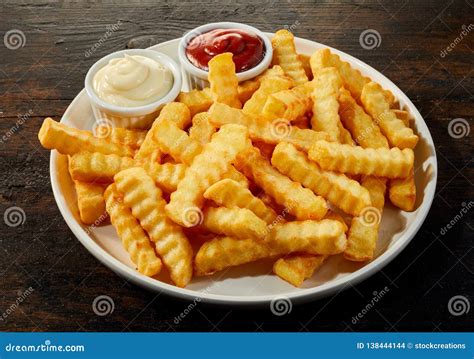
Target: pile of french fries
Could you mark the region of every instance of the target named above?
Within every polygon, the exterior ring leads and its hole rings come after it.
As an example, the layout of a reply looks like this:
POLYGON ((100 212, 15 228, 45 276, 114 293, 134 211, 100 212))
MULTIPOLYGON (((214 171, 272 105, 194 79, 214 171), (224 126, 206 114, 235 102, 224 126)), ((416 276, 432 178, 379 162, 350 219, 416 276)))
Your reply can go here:
POLYGON ((209 88, 181 93, 175 102, 165 105, 149 130, 143 131, 111 127, 92 132, 75 129, 46 118, 39 133, 40 142, 45 147, 69 156, 69 173, 75 184, 80 217, 84 224, 92 224, 106 212, 138 271, 147 276, 156 276, 164 267, 175 285, 185 287, 194 275, 206 275, 264 258, 274 258, 273 273, 298 287, 319 268, 330 255, 342 254, 349 261, 370 261, 374 255, 386 192, 392 204, 406 211, 414 210, 416 194, 414 179, 414 148, 419 140, 409 125, 409 113, 397 108, 398 104, 392 93, 364 76, 325 47, 308 56, 296 53, 293 34, 281 29, 273 37, 274 57, 272 67, 254 79, 238 83, 231 53, 219 54, 209 62, 209 88))

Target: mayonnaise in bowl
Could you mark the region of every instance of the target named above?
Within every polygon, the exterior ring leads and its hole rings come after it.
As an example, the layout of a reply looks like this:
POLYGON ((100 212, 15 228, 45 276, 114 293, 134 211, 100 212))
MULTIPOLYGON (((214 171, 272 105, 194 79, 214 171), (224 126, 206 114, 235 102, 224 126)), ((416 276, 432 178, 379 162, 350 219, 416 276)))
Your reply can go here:
POLYGON ((171 89, 173 85, 173 74, 169 69, 154 59, 145 56, 124 54, 124 57, 112 59, 95 74, 93 80, 93 87, 97 96, 104 101, 110 104, 123 107, 137 107, 146 105, 157 101, 165 96, 171 89))

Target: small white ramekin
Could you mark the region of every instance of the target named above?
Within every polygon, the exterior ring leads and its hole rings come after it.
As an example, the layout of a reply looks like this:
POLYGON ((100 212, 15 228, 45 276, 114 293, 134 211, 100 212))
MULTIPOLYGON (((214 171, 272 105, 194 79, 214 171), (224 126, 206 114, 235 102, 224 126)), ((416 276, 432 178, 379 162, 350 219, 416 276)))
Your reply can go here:
POLYGON ((111 124, 115 127, 120 127, 134 129, 148 129, 156 118, 160 110, 163 105, 174 100, 178 95, 181 89, 182 83, 181 71, 177 63, 168 56, 162 53, 156 51, 145 49, 129 49, 112 53, 104 57, 95 63, 89 70, 85 79, 85 89, 90 99, 93 112, 96 121, 104 121, 111 124), (152 103, 143 106, 133 107, 124 107, 110 104, 99 98, 94 89, 93 84, 93 79, 98 70, 107 65, 111 59, 124 57, 125 54, 132 55, 138 55, 151 58, 155 60, 170 70, 173 76, 173 84, 171 90, 162 98, 152 103))
POLYGON ((254 27, 245 24, 232 22, 218 22, 200 26, 186 33, 182 38, 179 45, 178 52, 180 62, 183 69, 183 76, 187 76, 188 84, 193 88, 203 88, 209 86, 208 79, 208 71, 199 68, 192 64, 186 55, 186 48, 190 41, 197 36, 215 29, 237 29, 247 31, 253 33, 263 40, 265 48, 265 55, 261 62, 249 70, 237 73, 238 82, 248 80, 260 74, 270 66, 272 60, 273 52, 271 41, 264 33, 254 27))

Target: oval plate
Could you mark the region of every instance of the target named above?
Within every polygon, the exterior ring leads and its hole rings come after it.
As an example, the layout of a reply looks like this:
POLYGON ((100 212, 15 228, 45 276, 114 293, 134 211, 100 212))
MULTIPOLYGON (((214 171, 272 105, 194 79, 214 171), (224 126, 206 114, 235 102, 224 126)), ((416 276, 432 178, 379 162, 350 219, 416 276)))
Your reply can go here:
MULTIPOLYGON (((56 151, 51 151, 50 166, 51 182, 54 196, 61 213, 70 229, 89 252, 116 273, 136 284, 152 291, 161 292, 184 299, 193 300, 199 299, 205 302, 250 305, 267 303, 276 297, 285 297, 295 303, 317 299, 345 289, 360 282, 377 272, 397 256, 416 234, 428 214, 435 192, 437 177, 437 161, 433 140, 424 120, 409 98, 394 84, 382 74, 366 64, 349 55, 335 49, 330 49, 365 75, 391 91, 399 101, 401 108, 409 111, 412 118, 412 128, 421 138, 415 150, 415 178, 417 189, 417 210, 410 213, 401 211, 388 203, 384 211, 374 260, 365 265, 344 260, 341 255, 330 257, 321 269, 311 278, 305 281, 301 288, 296 288, 272 274, 272 262, 262 261, 234 268, 206 277, 197 277, 185 288, 178 288, 166 282, 144 276, 136 271, 112 226, 83 226, 79 220, 74 188, 67 170, 67 158, 56 151)), ((87 95, 83 89, 68 107, 61 120, 62 123, 81 129, 91 129, 94 122, 92 111, 87 95)), ((150 48, 164 53, 177 61, 179 39, 174 39, 154 46, 150 48)), ((316 50, 327 46, 319 43, 295 37, 297 52, 310 55, 316 50)), ((189 90, 185 75, 183 77, 183 90, 189 90)))

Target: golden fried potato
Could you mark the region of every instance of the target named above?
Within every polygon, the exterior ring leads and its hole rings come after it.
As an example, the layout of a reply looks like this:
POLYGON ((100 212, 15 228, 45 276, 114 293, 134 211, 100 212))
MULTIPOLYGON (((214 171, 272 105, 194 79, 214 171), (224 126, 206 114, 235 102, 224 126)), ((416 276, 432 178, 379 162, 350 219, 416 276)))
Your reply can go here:
POLYGON ((310 82, 313 78, 313 75, 310 63, 310 56, 308 55, 302 54, 298 54, 298 58, 302 65, 306 75, 309 81, 310 79, 310 82))
POLYGON ((44 148, 51 149, 55 149, 62 154, 67 155, 72 155, 80 151, 99 152, 105 154, 115 154, 121 156, 133 156, 133 150, 127 146, 122 146, 112 142, 108 139, 96 138, 91 132, 70 127, 55 121, 48 117, 44 121, 38 134, 39 141, 44 148))
POLYGON ((216 132, 216 128, 209 122, 208 113, 206 112, 201 112, 193 116, 192 122, 192 126, 189 130, 189 136, 190 138, 199 142, 203 145, 210 142, 212 135, 216 132))
POLYGON ((189 108, 191 116, 193 116, 198 113, 202 112, 206 112, 213 103, 211 89, 207 87, 201 90, 195 89, 189 92, 181 92, 178 96, 177 101, 184 104, 189 108))
POLYGON ((135 130, 123 128, 118 128, 106 125, 98 125, 93 132, 94 136, 98 138, 106 138, 114 143, 125 146, 128 146, 133 149, 138 149, 143 142, 146 136, 147 131, 139 130, 135 130))
POLYGON ((105 191, 104 195, 107 211, 110 217, 111 222, 115 228, 122 242, 124 248, 128 252, 133 263, 137 266, 137 270, 141 273, 147 276, 153 276, 157 274, 161 271, 162 265, 161 259, 157 256, 148 236, 142 228, 135 217, 132 214, 130 209, 124 204, 120 194, 117 190, 115 184, 111 184, 105 191))
POLYGON ((273 272, 281 278, 296 287, 300 287, 305 279, 312 277, 315 271, 322 266, 327 256, 323 255, 301 254, 291 254, 279 259, 273 264, 273 272))
POLYGON ((195 157, 202 151, 202 146, 200 142, 189 137, 185 130, 181 129, 172 121, 162 118, 154 127, 154 140, 159 146, 161 152, 169 154, 174 159, 179 162, 182 162, 187 165, 190 165, 195 157))
POLYGON ((362 107, 358 105, 347 90, 341 89, 339 100, 340 106, 339 111, 340 119, 344 125, 351 133, 355 141, 361 146, 365 148, 388 148, 388 142, 384 135, 381 132, 379 127, 372 119, 369 115, 367 115, 362 107))
POLYGON ((130 157, 124 157, 113 154, 106 155, 102 153, 96 152, 92 153, 83 151, 85 152, 78 152, 71 156, 69 160, 69 169, 72 179, 87 182, 109 183, 113 181, 113 177, 120 171, 137 165, 136 161, 130 157))
POLYGON ((263 240, 268 233, 267 224, 250 210, 245 208, 233 207, 229 208, 225 207, 207 207, 203 213, 203 220, 201 227, 211 232, 236 238, 249 238, 259 240, 263 240))
POLYGON ((272 39, 273 51, 273 63, 281 66, 285 73, 293 79, 296 85, 302 84, 309 81, 296 51, 295 47, 293 34, 287 30, 278 30, 272 39))
POLYGON ((365 149, 359 146, 353 146, 324 141, 317 141, 311 148, 308 154, 310 159, 318 163, 321 168, 326 170, 352 174, 360 174, 391 178, 404 178, 408 176, 414 164, 414 151, 408 148, 401 150, 395 147, 390 149, 382 148, 375 149, 369 148, 365 149))
POLYGON ((208 77, 210 85, 212 98, 216 102, 224 103, 232 107, 241 108, 242 106, 238 96, 238 81, 235 70, 235 65, 232 60, 233 54, 231 53, 222 53, 212 58, 209 62, 209 72, 208 77))
POLYGON ((247 127, 252 140, 264 142, 270 144, 277 144, 282 141, 288 142, 303 150, 308 151, 312 144, 319 140, 328 140, 328 135, 324 132, 319 132, 311 130, 298 128, 290 125, 288 121, 284 120, 277 120, 270 122, 261 117, 246 114, 240 110, 232 108, 223 104, 217 103, 209 109, 209 121, 216 126, 220 126, 231 123, 243 125, 247 127))
POLYGON ((261 82, 259 89, 253 93, 252 97, 244 104, 243 108, 243 112, 248 114, 259 115, 261 114, 266 101, 269 95, 285 90, 289 89, 292 85, 292 81, 290 78, 278 76, 270 76, 264 78, 261 82))
POLYGON ((229 208, 234 207, 245 208, 253 212, 259 217, 269 224, 276 220, 277 215, 271 208, 266 206, 263 201, 252 194, 249 189, 235 181, 230 179, 224 179, 217 182, 210 186, 204 193, 205 198, 213 201, 217 204, 229 208))
POLYGON ((182 164, 167 163, 161 164, 154 162, 150 161, 150 162, 145 163, 144 167, 147 172, 154 180, 156 185, 165 192, 170 193, 175 191, 179 182, 184 178, 185 172, 187 167, 182 164))
POLYGON ((283 118, 290 122, 295 120, 302 116, 311 109, 311 97, 310 97, 313 86, 313 84, 308 82, 308 83, 298 86, 288 90, 279 91, 268 96, 261 112, 264 117, 270 120, 279 119, 283 118))
POLYGON ((318 70, 315 74, 314 82, 315 84, 311 95, 313 102, 312 110, 313 114, 311 120, 312 129, 328 133, 331 141, 338 142, 342 142, 341 139, 340 127, 341 125, 338 112, 339 106, 338 99, 339 93, 339 89, 342 85, 342 81, 337 69, 333 67, 326 67, 318 70))
POLYGON ((298 151, 293 145, 286 143, 280 143, 274 150, 271 162, 273 166, 293 180, 300 183, 307 188, 311 189, 314 193, 323 197, 342 210, 347 213, 356 216, 360 214, 364 208, 371 205, 369 192, 357 182, 347 177, 341 173, 325 171, 321 170, 318 165, 307 158, 305 153, 298 151))
POLYGON ((93 224, 97 221, 106 218, 105 203, 103 196, 105 188, 104 184, 90 183, 75 180, 74 183, 76 193, 77 201, 81 222, 85 224, 93 224))
POLYGON ((177 102, 172 102, 165 105, 161 111, 159 116, 153 123, 151 128, 148 132, 139 150, 135 155, 134 159, 143 161, 147 159, 151 159, 158 162, 161 158, 161 152, 158 145, 155 141, 156 127, 160 124, 163 119, 174 122, 181 129, 185 128, 191 119, 190 110, 185 104, 177 102))
POLYGON ((148 234, 150 238, 155 244, 157 252, 160 256, 170 273, 171 278, 176 285, 183 288, 190 280, 192 276, 192 262, 193 254, 191 246, 180 226, 177 225, 166 216, 165 209, 166 202, 162 197, 161 191, 155 184, 153 180, 146 172, 143 168, 135 167, 119 172, 115 177, 115 181, 117 189, 123 196, 124 204, 130 208, 133 215, 148 234))
POLYGON ((402 120, 398 119, 394 112, 390 110, 390 105, 385 96, 383 88, 378 84, 374 82, 368 82, 363 88, 361 96, 361 100, 366 110, 373 118, 380 128, 382 132, 387 138, 391 146, 395 146, 401 148, 415 148, 418 141, 418 136, 414 134, 412 129, 406 126, 402 120))
POLYGON ((410 127, 409 121, 410 117, 409 113, 408 112, 404 110, 392 109, 391 111, 395 114, 397 118, 401 120, 405 125, 406 127, 410 127))
POLYGON ((326 201, 321 197, 316 195, 310 190, 301 186, 301 184, 294 182, 286 176, 282 174, 271 165, 270 162, 264 159, 256 148, 249 146, 246 150, 240 153, 235 164, 237 168, 243 172, 248 177, 252 178, 257 185, 274 198, 279 205, 284 206, 286 213, 290 213, 300 220, 313 219, 321 219, 326 214, 327 210, 326 201))
POLYGON ((341 253, 345 249, 347 240, 343 230, 342 224, 337 221, 324 219, 320 221, 312 221, 292 222, 276 225, 270 232, 265 241, 258 241, 251 239, 239 239, 228 237, 217 238, 204 243, 196 254, 195 261, 195 274, 200 275, 208 275, 226 268, 254 261, 271 256, 280 256, 296 252, 304 252, 327 255, 341 253))
POLYGON ((401 209, 405 211, 413 211, 415 207, 416 195, 416 188, 414 178, 413 168, 409 176, 405 178, 391 180, 388 184, 389 190, 389 197, 392 204, 401 209))
POLYGON ((208 187, 222 178, 224 174, 230 170, 232 161, 234 161, 237 154, 245 148, 248 140, 248 131, 244 126, 234 125, 225 125, 214 135, 209 143, 205 145, 203 150, 199 155, 195 157, 191 165, 186 171, 185 177, 179 182, 177 190, 171 194, 170 201, 166 207, 166 211, 170 218, 177 223, 186 227, 191 227, 185 217, 186 212, 196 208, 201 209, 204 199, 203 194, 208 187))
POLYGON ((372 206, 366 208, 359 217, 354 217, 351 222, 347 243, 347 247, 344 252, 344 257, 351 261, 366 261, 373 258, 378 236, 379 226, 382 216, 385 198, 386 183, 385 179, 370 176, 362 179, 362 186, 366 188, 369 192, 371 197, 372 206))

